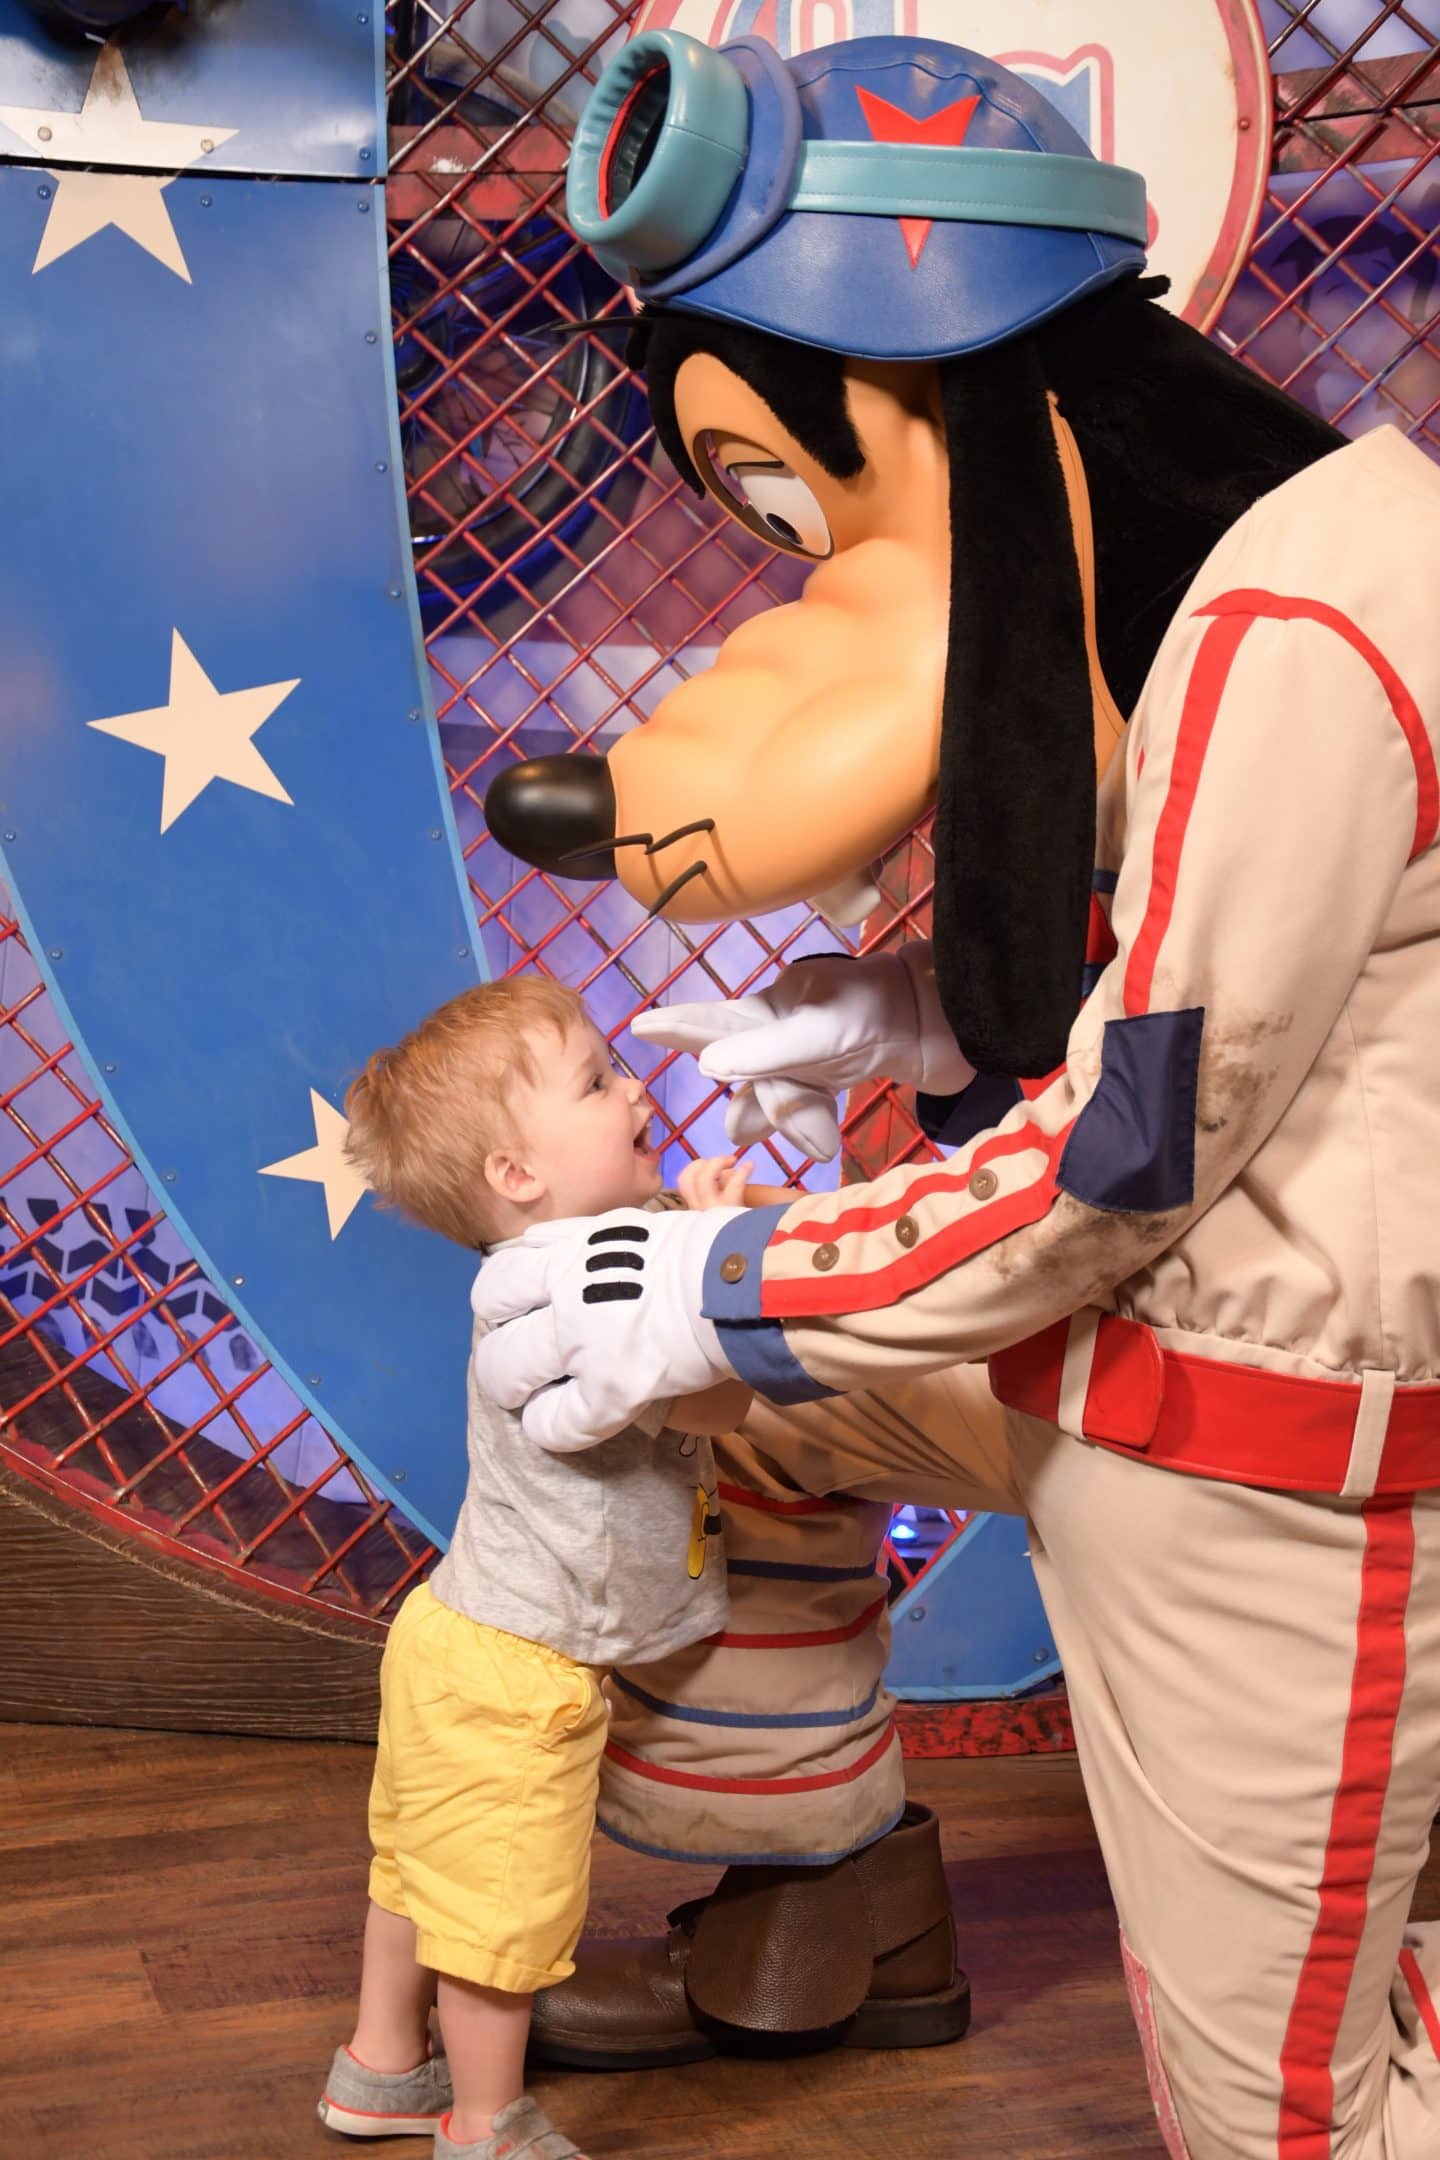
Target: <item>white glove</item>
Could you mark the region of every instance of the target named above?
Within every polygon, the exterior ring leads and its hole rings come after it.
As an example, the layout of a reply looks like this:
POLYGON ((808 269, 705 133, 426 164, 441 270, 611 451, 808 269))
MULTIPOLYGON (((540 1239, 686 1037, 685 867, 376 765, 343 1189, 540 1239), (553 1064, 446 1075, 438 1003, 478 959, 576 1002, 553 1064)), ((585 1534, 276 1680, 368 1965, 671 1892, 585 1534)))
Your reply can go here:
POLYGON ((700 1213, 622 1209, 605 1215, 536 1225, 517 1246, 487 1256, 471 1292, 472 1309, 491 1331, 476 1342, 475 1373, 482 1391, 505 1408, 521 1411, 523 1429, 538 1444, 556 1453, 582 1450, 619 1431, 649 1406, 736 1377, 711 1322, 701 1317, 704 1270, 711 1247, 746 1210, 720 1207, 700 1213))
POLYGON ((861 1081, 883 1077, 939 1095, 954 1095, 970 1084, 975 1070, 959 1049, 941 1010, 928 941, 909 941, 894 953, 813 956, 785 968, 766 990, 727 1001, 674 1005, 639 1014, 631 1028, 641 1039, 696 1052, 702 1074, 735 1087, 725 1126, 733 1145, 744 1148, 776 1130, 816 1159, 831 1160, 840 1146, 837 1093, 861 1081))

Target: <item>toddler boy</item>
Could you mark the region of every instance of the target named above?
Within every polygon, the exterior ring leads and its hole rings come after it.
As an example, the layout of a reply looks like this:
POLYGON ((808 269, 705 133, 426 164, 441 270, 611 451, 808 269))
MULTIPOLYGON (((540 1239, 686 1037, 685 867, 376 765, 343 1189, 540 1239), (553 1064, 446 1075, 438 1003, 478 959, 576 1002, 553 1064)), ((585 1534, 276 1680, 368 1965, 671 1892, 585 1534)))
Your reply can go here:
MULTIPOLYGON (((599 1681, 606 1666, 660 1658, 723 1629, 727 1606, 709 1433, 731 1429, 749 1402, 738 1383, 654 1409, 637 1425, 580 1453, 548 1454, 480 1392, 471 1373, 468 1394, 469 1482, 450 1548, 428 1582, 410 1593, 392 1626, 381 1670, 382 1713, 369 1816, 373 1854, 358 2020, 350 2044, 337 2050, 318 2114, 329 2127, 356 2136, 435 2132, 436 2160, 584 2160, 523 2091, 523 2063, 533 1991, 568 1977, 583 1918, 606 1712, 599 1681), (435 2001, 446 2054, 428 2052, 428 2014, 435 2001)), ((396 1047, 377 1052, 347 1094, 348 1150, 377 1195, 419 1221, 473 1248, 490 1249, 540 1222, 639 1205, 737 1205, 746 1170, 728 1158, 688 1165, 676 1196, 663 1196, 643 1085, 619 1073, 577 995, 540 976, 520 976, 477 987, 440 1008, 396 1047)))

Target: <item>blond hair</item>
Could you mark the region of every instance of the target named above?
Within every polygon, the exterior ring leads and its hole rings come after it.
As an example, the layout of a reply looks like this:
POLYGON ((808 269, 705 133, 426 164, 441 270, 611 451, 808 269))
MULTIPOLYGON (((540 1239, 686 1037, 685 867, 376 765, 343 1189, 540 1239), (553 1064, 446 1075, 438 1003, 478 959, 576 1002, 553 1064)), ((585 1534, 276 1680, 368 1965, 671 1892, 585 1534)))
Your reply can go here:
POLYGON ((534 1086, 539 1076, 531 1045, 538 1028, 561 1037, 588 1019, 577 993, 541 975, 511 976, 467 990, 434 1011, 396 1045, 376 1051, 347 1091, 344 1108, 349 1125, 345 1151, 379 1198, 431 1229, 473 1248, 497 1235, 495 1198, 484 1175, 487 1155, 517 1138, 509 1112, 510 1090, 517 1079, 534 1086))

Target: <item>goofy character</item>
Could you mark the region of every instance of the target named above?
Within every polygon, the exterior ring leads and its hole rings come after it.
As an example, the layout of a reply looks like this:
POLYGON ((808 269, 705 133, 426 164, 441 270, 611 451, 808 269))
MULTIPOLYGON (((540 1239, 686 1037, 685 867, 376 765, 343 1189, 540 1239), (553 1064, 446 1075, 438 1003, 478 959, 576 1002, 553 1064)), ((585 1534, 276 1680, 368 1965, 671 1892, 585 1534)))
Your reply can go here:
POLYGON ((964 2022, 931 1826, 907 1809, 883 1690, 877 1545, 892 1498, 1023 1512, 1064 1671, 1159 2116, 1171 2155, 1414 2160, 1440 2152, 1440 1943, 1407 1920, 1440 1789, 1440 637, 1440 473, 1388 428, 1349 445, 1156 306, 1139 176, 1099 163, 1037 93, 973 52, 907 38, 862 39, 787 62, 748 38, 717 51, 666 33, 641 36, 609 66, 580 125, 570 175, 575 225, 643 301, 638 337, 659 432, 682 475, 750 528, 817 564, 798 603, 748 622, 605 761, 549 760, 506 773, 487 806, 501 842, 550 870, 606 874, 671 918, 715 920, 863 887, 867 865, 935 807, 934 946, 800 963, 761 1000, 653 1016, 647 1033, 701 1050, 704 1072, 735 1085, 735 1133, 832 1130, 836 1091, 876 1074, 913 1084, 947 1159, 790 1204, 548 1227, 483 1270, 481 1383, 550 1445, 610 1435, 650 1403, 740 1374, 758 1401, 722 1472, 737 1610, 721 1642, 618 1682, 604 1819, 640 1848, 736 1863, 660 1944, 594 1961, 547 2000, 538 2025, 552 2057, 617 2062, 703 2052, 736 2026, 892 2045, 948 2036, 964 2022))

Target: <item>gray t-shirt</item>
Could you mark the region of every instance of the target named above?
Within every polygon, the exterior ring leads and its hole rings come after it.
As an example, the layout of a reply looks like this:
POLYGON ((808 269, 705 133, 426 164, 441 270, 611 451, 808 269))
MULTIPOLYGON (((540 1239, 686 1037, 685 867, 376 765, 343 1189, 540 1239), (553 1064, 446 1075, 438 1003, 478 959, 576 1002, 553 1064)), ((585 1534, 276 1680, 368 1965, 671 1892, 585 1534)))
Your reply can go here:
POLYGON ((654 1661, 723 1629, 729 1607, 710 1441, 663 1428, 665 1406, 653 1407, 641 1422, 582 1452, 549 1453, 526 1436, 517 1415, 501 1409, 478 1389, 472 1356, 468 1379, 468 1485, 449 1549, 429 1580, 439 1601, 481 1623, 543 1644, 587 1665, 654 1661))

